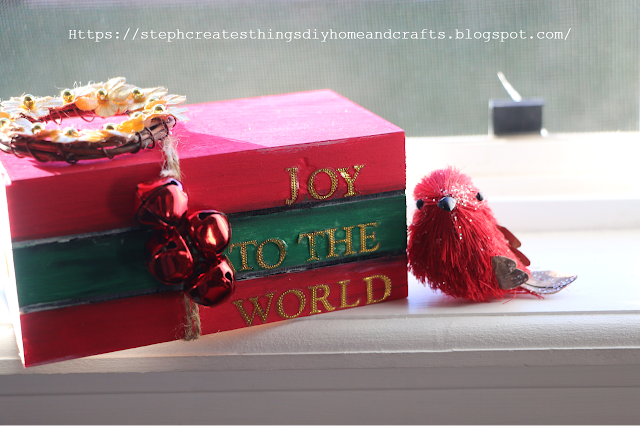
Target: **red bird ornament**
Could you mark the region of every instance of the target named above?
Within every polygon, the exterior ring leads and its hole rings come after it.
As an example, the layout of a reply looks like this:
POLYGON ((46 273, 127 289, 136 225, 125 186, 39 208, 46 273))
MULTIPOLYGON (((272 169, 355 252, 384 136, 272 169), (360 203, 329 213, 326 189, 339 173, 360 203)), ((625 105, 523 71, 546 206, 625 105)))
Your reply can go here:
POLYGON ((518 249, 521 243, 512 233, 498 224, 484 196, 473 184, 470 177, 453 168, 434 171, 424 178, 415 188, 414 193, 417 209, 409 226, 408 254, 409 268, 419 281, 448 295, 472 301, 486 301, 519 293, 531 293, 537 295, 550 294, 558 292, 575 280, 578 276, 563 276, 551 271, 529 271, 530 261, 518 249))

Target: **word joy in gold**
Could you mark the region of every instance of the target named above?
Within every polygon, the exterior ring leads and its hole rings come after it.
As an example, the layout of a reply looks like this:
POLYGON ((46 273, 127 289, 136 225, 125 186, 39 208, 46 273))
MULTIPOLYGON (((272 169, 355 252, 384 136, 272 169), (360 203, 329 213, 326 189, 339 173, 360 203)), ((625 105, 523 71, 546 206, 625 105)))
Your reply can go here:
POLYGON ((362 279, 366 286, 366 298, 363 304, 361 297, 349 303, 351 298, 348 294, 348 290, 362 283, 352 283, 348 280, 340 281, 332 285, 322 284, 306 287, 305 289, 297 288, 287 290, 280 293, 272 292, 254 297, 232 301, 247 326, 255 325, 256 316, 264 323, 269 322, 270 313, 272 312, 275 298, 275 313, 282 319, 292 319, 304 314, 310 315, 358 306, 362 304, 366 305, 383 302, 391 295, 392 285, 391 279, 384 275, 373 275, 362 279), (374 292, 381 293, 381 283, 383 287, 383 294, 378 299, 374 298, 374 292), (339 296, 335 293, 339 291, 339 296))
MULTIPOLYGON (((338 173, 333 168, 323 168, 317 169, 310 174, 307 183, 307 190, 309 195, 313 198, 319 200, 326 200, 333 196, 338 186, 338 174, 344 179, 347 185, 347 191, 343 197, 350 197, 359 194, 355 189, 355 182, 361 169, 365 166, 363 165, 354 165, 352 169, 356 170, 351 175, 349 171, 350 167, 338 168, 338 173), (328 176, 331 182, 331 187, 329 191, 323 194, 319 193, 317 189, 316 179, 320 174, 324 174, 328 176)), ((286 205, 291 205, 295 203, 298 197, 299 188, 298 167, 285 168, 290 176, 291 197, 285 200, 286 205)))

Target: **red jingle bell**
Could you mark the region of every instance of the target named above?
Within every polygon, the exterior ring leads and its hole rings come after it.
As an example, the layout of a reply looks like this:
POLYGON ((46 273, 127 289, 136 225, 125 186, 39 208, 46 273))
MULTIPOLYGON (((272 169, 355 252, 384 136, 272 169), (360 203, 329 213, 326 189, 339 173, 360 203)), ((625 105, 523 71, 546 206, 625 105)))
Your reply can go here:
POLYGON ((179 284, 187 279, 193 274, 194 266, 193 258, 182 236, 174 228, 169 228, 163 231, 157 232, 146 242, 145 251, 146 265, 155 278, 167 285, 172 285, 179 284))
POLYGON ((157 228, 168 226, 176 226, 179 221, 186 215, 188 206, 188 199, 187 194, 183 191, 182 184, 174 178, 160 178, 153 181, 142 183, 137 185, 136 194, 136 218, 141 225, 157 228))
POLYGON ((228 246, 231 238, 231 229, 226 215, 216 210, 208 210, 204 211, 199 211, 189 216, 189 234, 203 255, 209 260, 214 258, 228 246))
POLYGON ((211 261, 211 267, 200 275, 194 280, 195 284, 187 293, 196 303, 207 306, 213 306, 224 301, 234 292, 235 288, 234 272, 224 256, 211 261))
POLYGON ((227 216, 217 210, 203 210, 189 215, 186 221, 188 198, 180 182, 173 178, 160 178, 154 181, 142 183, 137 186, 136 209, 136 218, 141 225, 153 228, 157 232, 147 241, 145 257, 147 267, 157 280, 169 285, 183 284, 187 295, 198 304, 213 306, 225 300, 234 292, 235 286, 233 269, 225 257, 218 255, 230 244, 231 230, 227 216))

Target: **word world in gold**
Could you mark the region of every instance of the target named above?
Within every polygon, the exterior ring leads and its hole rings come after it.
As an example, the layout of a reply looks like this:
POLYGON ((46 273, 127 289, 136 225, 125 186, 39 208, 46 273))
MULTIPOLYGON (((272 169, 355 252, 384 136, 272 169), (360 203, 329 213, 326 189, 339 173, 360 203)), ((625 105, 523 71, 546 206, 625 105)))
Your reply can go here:
POLYGON ((362 285, 362 283, 353 283, 349 280, 344 280, 331 285, 321 284, 300 288, 289 289, 282 292, 270 292, 263 295, 232 301, 247 326, 257 325, 256 319, 264 323, 274 320, 273 312, 281 319, 290 319, 298 317, 304 314, 311 315, 342 309, 383 302, 391 295, 392 281, 385 275, 379 274, 366 277, 362 280, 366 287, 366 298, 349 296, 349 291, 356 285, 362 285), (375 298, 376 293, 379 297, 375 298))

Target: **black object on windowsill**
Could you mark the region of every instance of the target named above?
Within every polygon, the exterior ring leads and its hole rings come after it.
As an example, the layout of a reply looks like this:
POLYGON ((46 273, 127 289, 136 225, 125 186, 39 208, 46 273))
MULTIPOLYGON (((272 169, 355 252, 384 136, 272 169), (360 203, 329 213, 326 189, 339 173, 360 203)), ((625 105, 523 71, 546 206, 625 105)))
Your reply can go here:
POLYGON ((511 97, 511 100, 489 100, 490 119, 489 126, 489 133, 498 136, 517 134, 540 134, 542 127, 542 112, 544 104, 544 99, 523 99, 520 95, 509 83, 500 71, 498 75, 505 89, 511 97))

